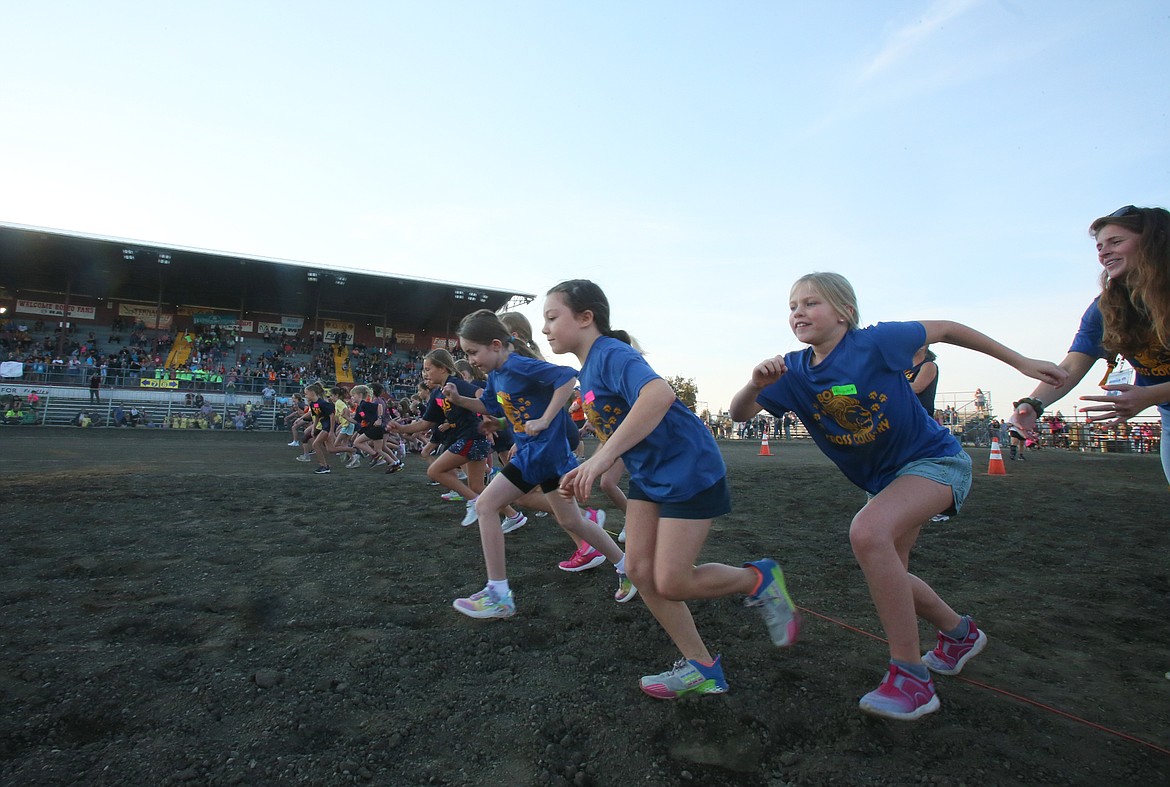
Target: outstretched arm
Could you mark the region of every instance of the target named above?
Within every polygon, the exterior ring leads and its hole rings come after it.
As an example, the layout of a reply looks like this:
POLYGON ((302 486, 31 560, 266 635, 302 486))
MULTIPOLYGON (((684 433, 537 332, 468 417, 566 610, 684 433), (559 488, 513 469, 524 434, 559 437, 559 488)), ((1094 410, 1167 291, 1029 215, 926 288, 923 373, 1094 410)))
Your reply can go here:
POLYGON ((1061 385, 1068 377, 1068 371, 1051 362, 1028 358, 974 329, 962 324, 950 321, 922 321, 926 333, 926 343, 943 342, 980 352, 1008 364, 1022 373, 1055 387, 1061 385))

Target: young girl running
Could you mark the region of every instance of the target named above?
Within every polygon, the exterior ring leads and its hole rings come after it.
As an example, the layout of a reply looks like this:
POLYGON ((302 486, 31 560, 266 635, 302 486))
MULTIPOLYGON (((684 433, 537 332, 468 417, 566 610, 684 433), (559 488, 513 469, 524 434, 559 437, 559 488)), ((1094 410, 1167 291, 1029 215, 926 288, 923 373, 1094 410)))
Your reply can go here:
MULTIPOLYGON (((574 544, 574 552, 569 558, 558 563, 558 568, 567 572, 576 573, 592 569, 602 565, 606 559, 603 553, 571 531, 566 530, 574 544)), ((514 339, 541 361, 545 359, 535 342, 530 322, 519 312, 505 312, 497 317, 514 339)), ((625 512, 625 495, 616 485, 625 469, 620 460, 601 482, 602 491, 625 512)), ((542 495, 534 490, 517 501, 520 505, 536 509, 539 517, 553 511, 542 495)), ((576 456, 580 457, 578 450, 582 436, 575 421, 569 420, 566 424, 566 432, 570 446, 576 456)), ((582 515, 604 528, 606 520, 606 511, 585 506, 582 515)), ((618 542, 625 543, 624 529, 618 542)), ((570 406, 570 419, 573 410, 570 406)))
POLYGON ((350 391, 354 401, 354 417, 356 421, 357 431, 353 444, 355 451, 356 467, 360 462, 360 454, 368 454, 371 458, 371 468, 378 462, 393 462, 391 472, 402 469, 402 465, 395 456, 386 451, 384 446, 385 434, 383 423, 385 404, 374 396, 374 392, 369 386, 357 385, 350 391))
POLYGON ((456 599, 454 609, 473 618, 504 618, 515 614, 515 603, 506 577, 504 540, 500 525, 500 512, 507 505, 539 486, 545 494, 560 526, 597 545, 618 571, 618 589, 614 597, 620 604, 633 599, 637 592, 624 571, 624 553, 596 522, 583 518, 576 504, 557 493, 562 476, 577 465, 566 436, 566 403, 577 381, 574 370, 537 359, 529 348, 515 341, 496 315, 488 310, 480 310, 463 319, 458 330, 461 344, 472 363, 489 374, 482 398, 463 395, 449 383, 443 393, 454 404, 480 414, 502 415, 512 428, 516 449, 510 461, 480 496, 477 506, 482 546, 488 573, 487 587, 467 598, 456 599))
POLYGON ((760 609, 774 644, 782 647, 794 644, 799 632, 799 616, 787 592, 781 570, 772 559, 762 559, 737 567, 713 563, 694 565, 715 517, 730 512, 730 497, 723 460, 709 429, 679 401, 669 384, 652 370, 624 332, 611 329, 609 303, 601 289, 589 280, 571 280, 551 288, 544 306, 544 332, 554 353, 573 353, 580 361, 581 400, 588 419, 602 443, 592 456, 561 479, 562 490, 582 501, 618 459, 623 459, 630 475, 626 520, 628 572, 652 613, 683 655, 669 671, 640 678, 641 691, 657 698, 674 699, 687 693, 722 693, 728 690, 719 656, 713 658, 699 634, 685 600, 715 598, 735 593, 748 593, 748 603, 760 609))
POLYGON ((856 296, 848 281, 835 273, 812 273, 798 279, 791 290, 789 324, 806 349, 766 360, 753 368, 750 382, 734 396, 729 413, 735 421, 747 421, 763 409, 778 417, 794 411, 823 452, 870 497, 850 525, 850 542, 889 642, 890 664, 880 686, 860 699, 861 711, 886 718, 912 721, 940 707, 928 670, 953 676, 986 646, 987 637, 969 616, 960 617, 927 583, 908 572, 909 555, 923 525, 937 514, 957 514, 971 486, 971 461, 952 434, 927 415, 903 374, 917 349, 926 343, 946 342, 990 355, 1037 379, 1057 384, 1066 373, 1052 363, 1029 359, 968 327, 948 321, 882 323, 860 329, 856 296), (937 648, 920 657, 917 614, 939 629, 937 648))
POLYGON ((467 409, 456 407, 444 396, 443 387, 452 382, 460 394, 474 398, 476 389, 457 375, 454 362, 449 352, 438 348, 426 355, 423 362, 423 378, 432 391, 426 409, 420 419, 408 425, 393 424, 391 428, 398 434, 414 434, 446 424, 450 427, 432 437, 432 441, 440 442, 436 457, 428 467, 427 476, 466 499, 466 512, 461 524, 466 527, 476 523, 475 499, 484 487, 486 460, 491 450, 491 443, 479 433, 479 418, 467 409), (465 465, 467 470, 467 484, 457 477, 456 470, 465 465))
POLYGON ((333 439, 333 431, 336 423, 333 403, 326 396, 323 386, 319 383, 313 383, 304 390, 313 419, 313 436, 310 454, 315 453, 318 467, 313 471, 317 474, 327 474, 331 472, 329 460, 333 439))
POLYGON ((329 393, 335 409, 334 413, 336 424, 332 451, 336 454, 348 454, 349 458, 344 466, 348 469, 354 469, 360 465, 360 452, 353 448, 352 442, 356 432, 356 424, 350 397, 350 391, 341 386, 334 386, 329 393))

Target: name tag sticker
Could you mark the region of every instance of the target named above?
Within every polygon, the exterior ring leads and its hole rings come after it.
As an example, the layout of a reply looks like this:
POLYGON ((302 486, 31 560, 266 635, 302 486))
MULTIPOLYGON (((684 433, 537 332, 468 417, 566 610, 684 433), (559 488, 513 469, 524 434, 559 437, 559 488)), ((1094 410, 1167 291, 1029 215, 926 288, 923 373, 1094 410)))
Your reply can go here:
POLYGON ((591 390, 585 393, 584 400, 585 403, 592 403, 595 399, 594 392, 591 390))
POLYGON ((834 386, 831 389, 832 394, 836 396, 855 395, 857 394, 857 387, 853 384, 834 386))

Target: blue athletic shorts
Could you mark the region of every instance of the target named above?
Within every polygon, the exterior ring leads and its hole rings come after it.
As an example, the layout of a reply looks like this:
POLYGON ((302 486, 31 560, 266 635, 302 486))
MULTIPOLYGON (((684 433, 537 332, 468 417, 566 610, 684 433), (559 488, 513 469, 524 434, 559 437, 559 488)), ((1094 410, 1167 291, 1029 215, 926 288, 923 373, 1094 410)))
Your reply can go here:
POLYGON ((656 503, 660 506, 659 517, 664 518, 693 520, 713 519, 731 511, 730 491, 725 476, 707 489, 700 492, 688 500, 675 502, 662 502, 654 500, 631 478, 629 485, 628 498, 656 503))

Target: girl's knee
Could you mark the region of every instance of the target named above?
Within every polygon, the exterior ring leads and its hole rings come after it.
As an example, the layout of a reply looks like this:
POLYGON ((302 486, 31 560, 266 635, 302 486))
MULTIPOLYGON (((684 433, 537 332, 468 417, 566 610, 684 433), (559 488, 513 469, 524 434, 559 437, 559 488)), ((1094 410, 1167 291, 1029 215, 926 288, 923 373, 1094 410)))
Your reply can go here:
POLYGON ((856 557, 878 549, 889 545, 893 542, 878 528, 869 523, 859 514, 851 524, 849 534, 850 545, 856 557))

